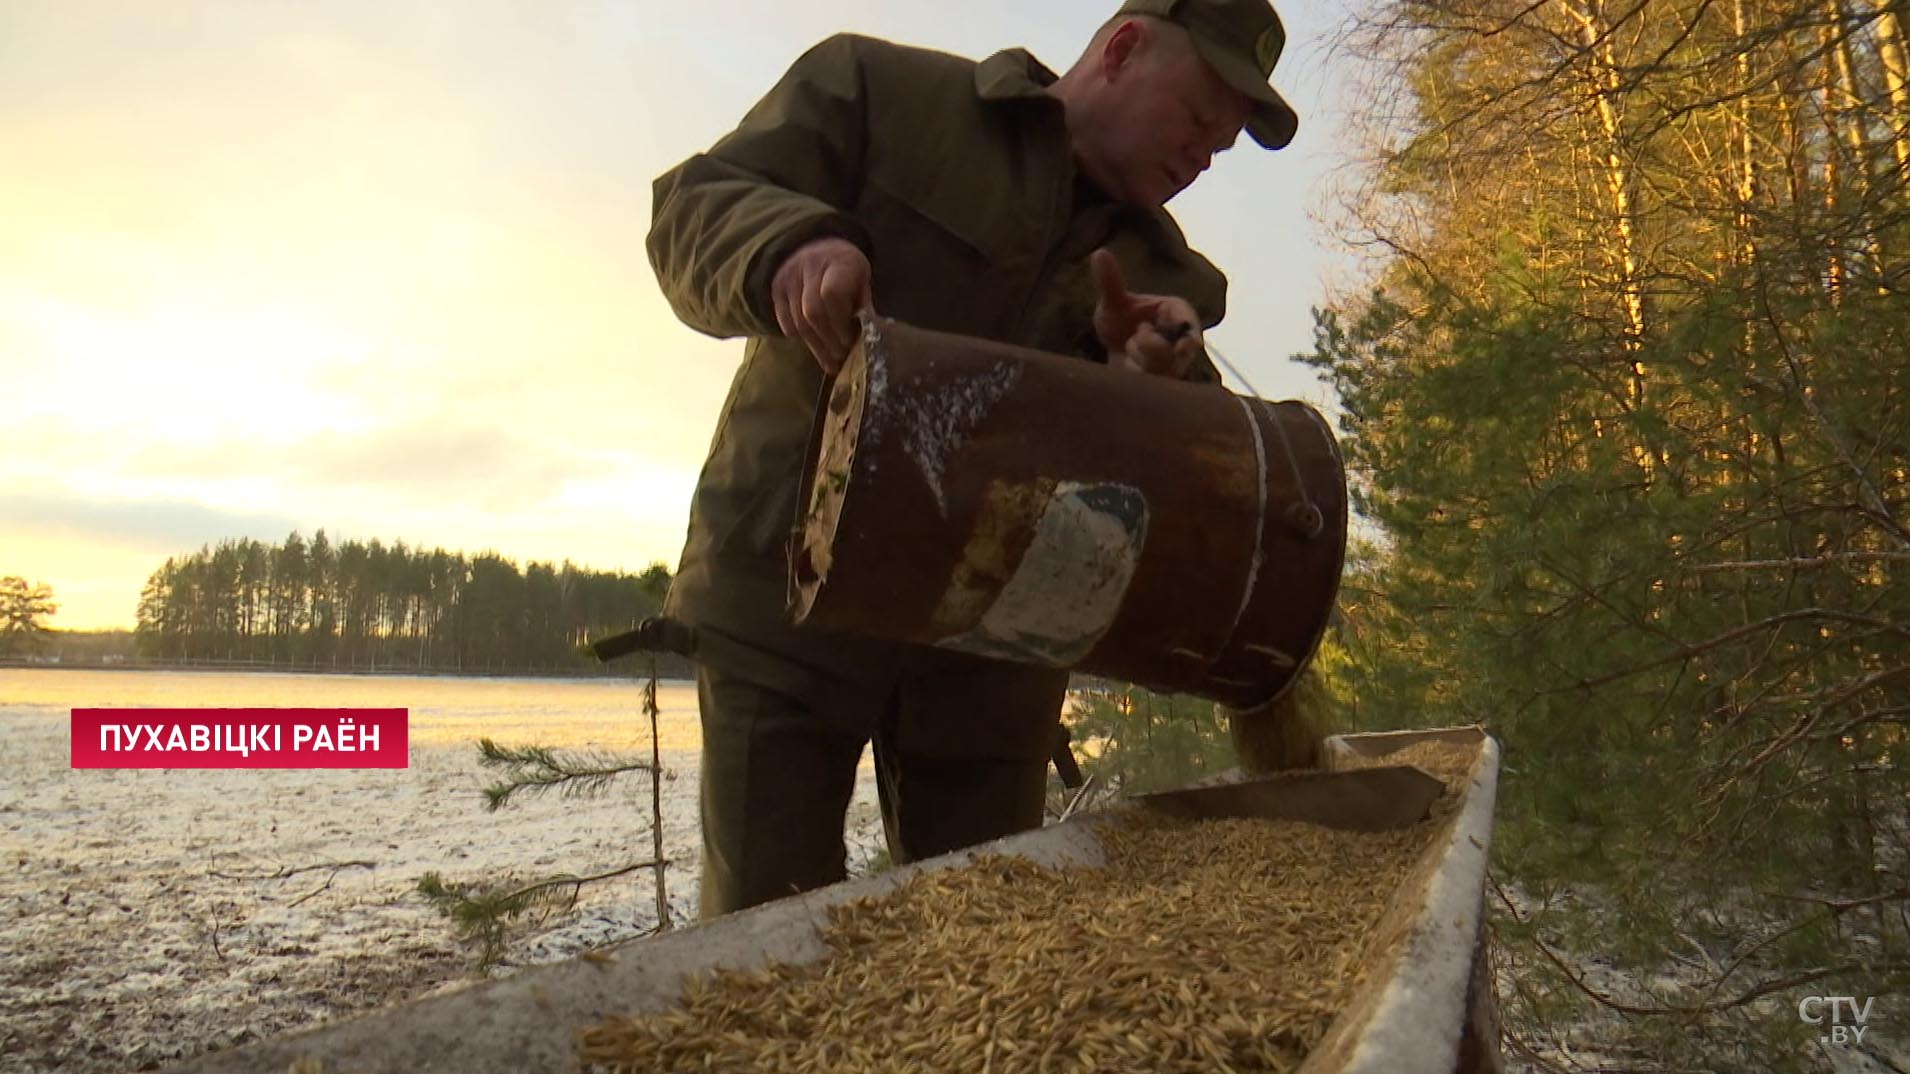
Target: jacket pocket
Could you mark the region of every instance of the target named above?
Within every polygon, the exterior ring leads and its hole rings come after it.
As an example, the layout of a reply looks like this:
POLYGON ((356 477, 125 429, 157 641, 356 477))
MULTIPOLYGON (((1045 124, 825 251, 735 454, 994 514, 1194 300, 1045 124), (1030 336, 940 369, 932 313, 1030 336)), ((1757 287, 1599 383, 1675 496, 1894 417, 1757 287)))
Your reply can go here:
POLYGON ((993 218, 989 198, 980 192, 966 192, 957 184, 930 180, 912 173, 875 175, 865 189, 857 214, 871 236, 876 310, 921 327, 974 335, 997 335, 1002 329, 1015 285, 1004 271, 1011 258, 1004 239, 1002 221, 993 218))
POLYGON ((915 161, 910 168, 886 168, 871 177, 864 193, 865 208, 883 215, 901 231, 912 231, 924 224, 932 227, 974 256, 986 261, 998 255, 997 224, 989 219, 984 199, 940 174, 944 169, 930 162, 915 161))

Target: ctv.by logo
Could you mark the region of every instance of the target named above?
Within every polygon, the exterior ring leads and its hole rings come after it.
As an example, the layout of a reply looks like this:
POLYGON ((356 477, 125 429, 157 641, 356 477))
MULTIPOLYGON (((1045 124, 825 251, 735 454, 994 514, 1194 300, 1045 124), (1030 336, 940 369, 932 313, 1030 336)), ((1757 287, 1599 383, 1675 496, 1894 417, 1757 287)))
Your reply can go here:
POLYGON ((1825 1033, 1819 1037, 1820 1043, 1841 1045, 1862 1043, 1875 997, 1866 997, 1860 1004, 1856 998, 1845 996, 1807 996, 1798 1001, 1798 1013, 1801 1021, 1809 1025, 1825 1027, 1825 1033))

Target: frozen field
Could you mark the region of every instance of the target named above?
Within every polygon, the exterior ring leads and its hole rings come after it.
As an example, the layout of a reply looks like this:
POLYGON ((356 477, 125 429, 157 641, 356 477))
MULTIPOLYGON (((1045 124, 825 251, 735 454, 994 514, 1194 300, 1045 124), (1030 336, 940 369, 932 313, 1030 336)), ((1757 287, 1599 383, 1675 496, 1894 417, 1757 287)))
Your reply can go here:
MULTIPOLYGON (((641 774, 598 799, 532 798, 487 815, 477 790, 493 779, 477 765, 475 739, 649 752, 638 688, 627 681, 333 676, 74 670, 0 670, 0 1072, 149 1070, 189 1055, 318 1023, 473 979, 472 957, 455 943, 448 923, 412 891, 419 876, 437 870, 449 880, 598 872, 650 857, 650 791, 641 774), (101 706, 366 706, 410 709, 411 767, 405 770, 76 771, 70 768, 69 711, 101 706)), ((694 687, 677 682, 662 687, 663 820, 671 904, 680 921, 694 916, 698 869, 697 732, 694 687)), ((512 945, 508 960, 515 966, 548 961, 654 927, 654 880, 640 872, 586 890, 577 908, 512 945)), ((867 762, 850 816, 852 869, 879 843, 880 823, 867 762)))

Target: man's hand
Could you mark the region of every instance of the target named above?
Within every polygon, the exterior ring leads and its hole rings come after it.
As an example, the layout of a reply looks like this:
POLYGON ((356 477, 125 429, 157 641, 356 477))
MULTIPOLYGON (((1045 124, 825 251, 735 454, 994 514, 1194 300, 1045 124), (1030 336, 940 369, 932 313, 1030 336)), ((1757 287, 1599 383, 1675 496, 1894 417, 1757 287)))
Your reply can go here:
POLYGON ((1092 323, 1112 367, 1179 378, 1184 377, 1203 349, 1199 316, 1190 303, 1179 297, 1129 293, 1116 258, 1105 247, 1092 253, 1089 266, 1099 295, 1092 323))
POLYGON ((777 269, 771 281, 771 294, 777 325, 786 336, 802 339, 826 374, 835 374, 859 337, 857 311, 872 306, 871 265, 858 246, 841 238, 820 238, 796 248, 777 269))

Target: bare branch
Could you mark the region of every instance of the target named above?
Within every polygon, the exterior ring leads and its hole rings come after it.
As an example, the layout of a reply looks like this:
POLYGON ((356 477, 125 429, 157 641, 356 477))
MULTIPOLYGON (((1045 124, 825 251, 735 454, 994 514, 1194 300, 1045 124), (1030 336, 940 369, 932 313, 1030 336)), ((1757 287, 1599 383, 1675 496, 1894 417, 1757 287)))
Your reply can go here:
POLYGON ((296 867, 282 868, 272 873, 262 874, 233 874, 214 872, 207 874, 216 878, 237 881, 277 880, 290 878, 304 873, 325 870, 329 870, 334 873, 345 868, 376 868, 376 862, 367 860, 354 860, 338 862, 324 862, 296 867))
POLYGON ((1782 559, 1728 562, 1690 565, 1686 569, 1694 573, 1710 573, 1783 569, 1802 570, 1841 565, 1850 563, 1899 561, 1910 562, 1910 552, 1841 552, 1809 557, 1801 557, 1782 559))

